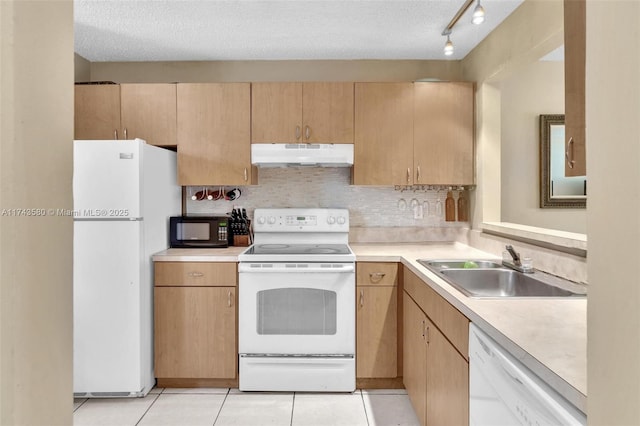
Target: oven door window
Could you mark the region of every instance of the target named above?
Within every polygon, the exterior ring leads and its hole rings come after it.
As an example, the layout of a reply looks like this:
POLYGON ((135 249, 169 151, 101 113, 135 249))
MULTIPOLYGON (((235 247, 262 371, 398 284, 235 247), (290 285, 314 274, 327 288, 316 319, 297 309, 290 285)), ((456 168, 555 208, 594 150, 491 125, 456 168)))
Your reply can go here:
POLYGON ((257 291, 257 319, 256 330, 259 335, 335 335, 337 324, 337 295, 335 291, 310 288, 280 288, 257 291))

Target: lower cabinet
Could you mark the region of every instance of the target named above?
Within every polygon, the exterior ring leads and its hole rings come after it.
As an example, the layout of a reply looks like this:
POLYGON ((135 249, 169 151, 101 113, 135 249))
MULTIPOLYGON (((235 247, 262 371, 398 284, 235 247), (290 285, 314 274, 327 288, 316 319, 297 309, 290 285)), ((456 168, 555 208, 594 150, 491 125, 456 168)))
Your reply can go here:
MULTIPOLYGON (((155 374, 160 384, 163 379, 237 379, 237 354, 236 327, 237 293, 235 269, 235 263, 158 262, 155 268, 154 308, 155 374), (227 282, 220 282, 220 277, 230 277, 227 282)), ((178 383, 197 386, 197 382, 188 381, 178 383)), ((208 385, 205 381, 199 385, 208 385)))
MULTIPOLYGON (((403 381, 411 402, 422 425, 469 425, 469 366, 467 358, 450 341, 448 337, 444 335, 438 322, 450 314, 449 310, 454 308, 438 295, 430 295, 429 303, 422 303, 424 295, 429 293, 415 295, 420 305, 413 298, 411 292, 412 287, 410 283, 403 295, 403 381), (436 306, 434 310, 422 310, 428 305, 436 306)), ((460 328, 466 327, 468 335, 468 320, 460 313, 456 311, 459 316, 457 320, 460 328)), ((417 277, 409 271, 404 271, 410 280, 417 277)), ((427 283, 421 283, 422 286, 428 287, 427 283)), ((450 326, 451 322, 447 319, 446 323, 450 326)))
MULTIPOLYGON (((356 276, 356 370, 357 379, 390 379, 398 377, 398 340, 397 336, 398 314, 397 283, 398 267, 397 263, 375 262, 358 262, 356 276)), ((369 381, 365 386, 374 386, 369 381)))

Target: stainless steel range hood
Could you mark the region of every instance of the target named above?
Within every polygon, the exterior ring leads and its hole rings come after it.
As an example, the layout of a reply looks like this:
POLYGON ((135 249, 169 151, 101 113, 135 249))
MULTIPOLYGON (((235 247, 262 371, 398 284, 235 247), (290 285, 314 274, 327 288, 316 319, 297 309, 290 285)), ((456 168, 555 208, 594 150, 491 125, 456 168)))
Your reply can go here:
POLYGON ((324 167, 349 167, 353 165, 354 153, 354 148, 353 144, 262 144, 251 144, 251 160, 252 164, 261 167, 315 166, 324 167))

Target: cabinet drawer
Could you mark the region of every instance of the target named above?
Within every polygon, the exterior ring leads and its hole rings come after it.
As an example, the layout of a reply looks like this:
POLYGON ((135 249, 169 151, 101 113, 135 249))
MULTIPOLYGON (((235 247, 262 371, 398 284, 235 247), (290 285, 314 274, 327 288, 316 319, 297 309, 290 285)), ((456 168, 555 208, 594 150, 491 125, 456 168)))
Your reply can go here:
POLYGON ((469 322, 468 318, 442 297, 419 277, 412 272, 408 268, 404 268, 403 276, 404 278, 404 289, 416 302, 434 324, 456 348, 465 359, 468 360, 468 336, 469 322))
POLYGON ((356 281, 357 285, 365 285, 393 286, 397 285, 398 264, 393 262, 358 262, 356 266, 356 281))
POLYGON ((232 262, 155 262, 154 266, 155 274, 155 286, 235 286, 237 283, 237 272, 236 263, 232 262))

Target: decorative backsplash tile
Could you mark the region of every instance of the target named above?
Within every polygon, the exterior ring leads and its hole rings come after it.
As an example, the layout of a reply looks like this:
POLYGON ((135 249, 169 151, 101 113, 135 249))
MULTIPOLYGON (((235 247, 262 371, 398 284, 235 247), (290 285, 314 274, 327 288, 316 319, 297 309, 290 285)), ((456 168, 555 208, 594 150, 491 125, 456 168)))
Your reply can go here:
MULTIPOLYGON (((348 208, 350 213, 350 224, 352 228, 389 228, 400 227, 405 228, 401 234, 402 240, 417 241, 433 240, 428 235, 433 235, 436 240, 456 240, 461 228, 469 228, 469 222, 445 222, 444 217, 444 204, 447 190, 428 189, 425 187, 418 190, 397 190, 391 187, 350 186, 351 172, 348 168, 291 167, 289 168, 263 168, 259 170, 259 186, 240 186, 241 197, 233 201, 217 200, 192 201, 190 196, 203 189, 199 187, 187 187, 186 214, 225 214, 230 212, 233 207, 245 207, 250 218, 255 208, 317 207, 330 208, 348 208), (420 239, 409 239, 412 235, 406 232, 406 228, 455 228, 447 231, 433 229, 429 232, 418 232, 414 235, 420 239), (419 204, 423 209, 423 219, 415 219, 412 205, 419 204)), ((454 199, 458 199, 458 191, 454 191, 454 199)), ((226 192, 234 188, 225 186, 226 192)), ((368 232, 360 232, 364 236, 368 232)))

